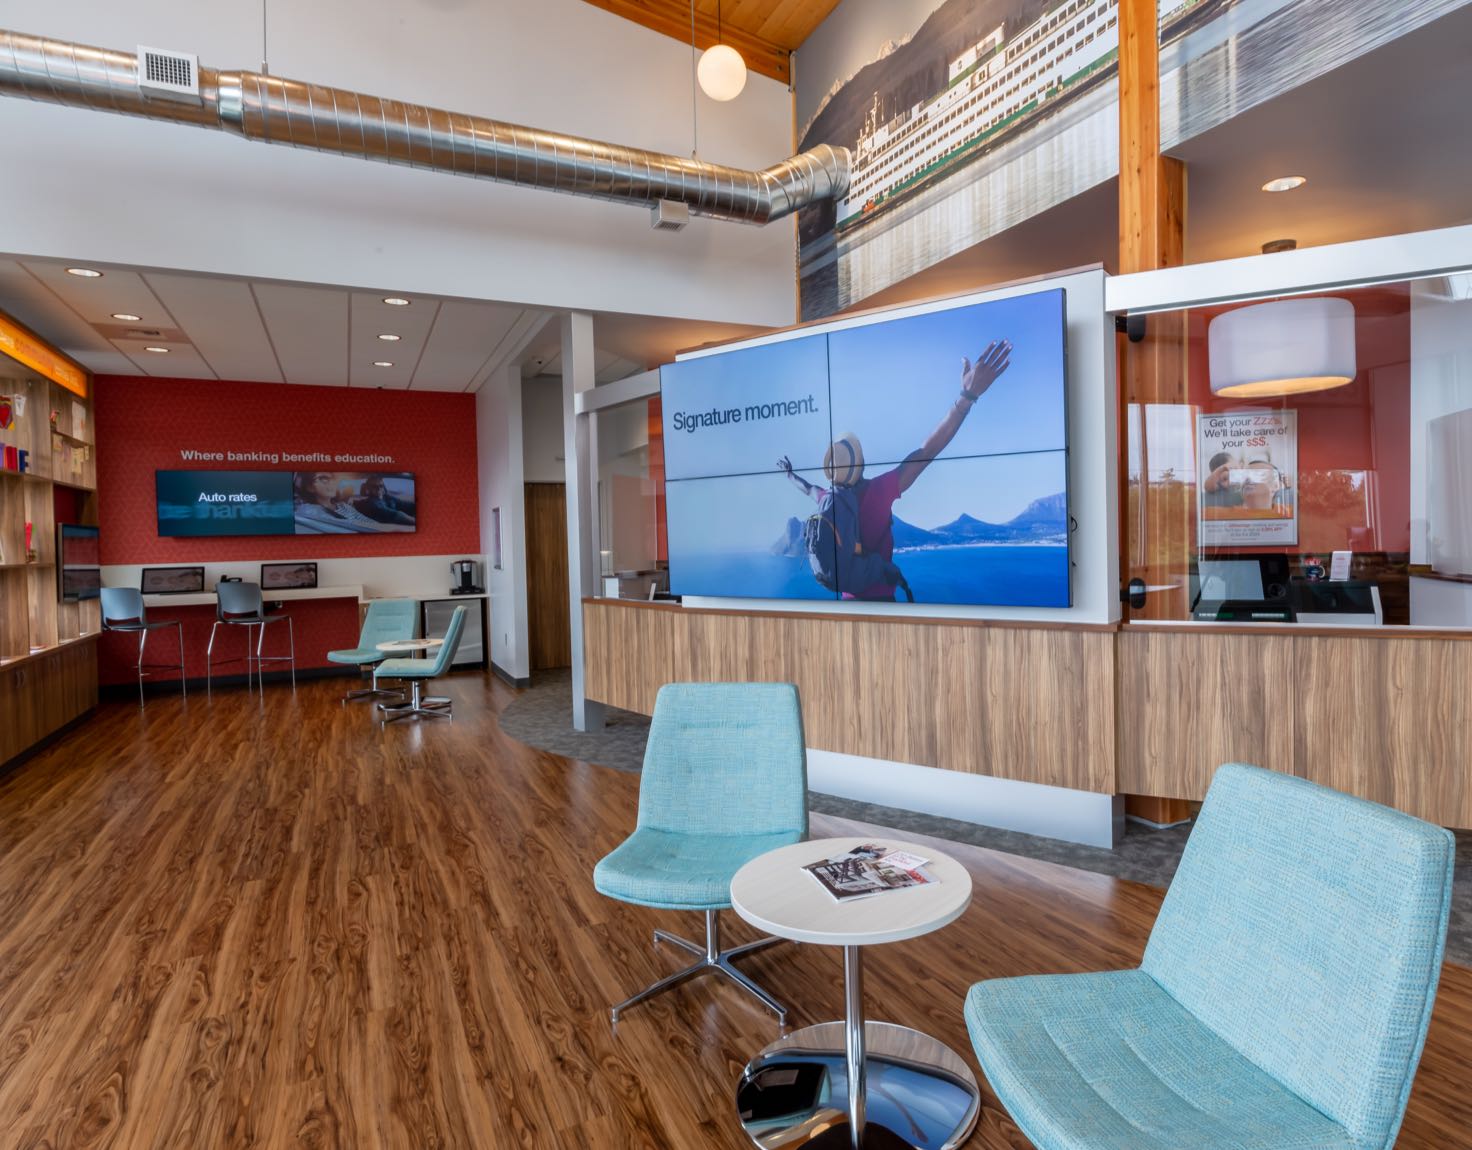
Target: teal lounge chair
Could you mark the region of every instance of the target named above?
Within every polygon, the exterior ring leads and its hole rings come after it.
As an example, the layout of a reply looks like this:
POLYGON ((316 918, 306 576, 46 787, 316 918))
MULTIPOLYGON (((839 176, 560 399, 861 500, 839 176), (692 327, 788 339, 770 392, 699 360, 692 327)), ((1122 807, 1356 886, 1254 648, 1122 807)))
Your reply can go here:
POLYGON ((635 831, 594 867, 594 887, 607 896, 643 906, 704 912, 707 937, 701 944, 656 929, 655 942, 665 941, 697 956, 697 961, 611 1008, 615 1023, 623 1010, 698 975, 715 972, 748 991, 785 1021, 786 1008, 731 963, 732 959, 781 941, 770 937, 722 952, 717 912, 730 906, 730 880, 743 864, 770 850, 806 839, 808 821, 805 749, 797 688, 790 684, 758 683, 690 684, 666 684, 658 693, 647 744, 635 831))
POLYGON ((1137 970, 1030 977, 979 982, 969 991, 964 1013, 980 1066, 1017 1125, 1041 1150, 1388 1150, 1395 1142, 1425 1039, 1443 957, 1452 883, 1455 841, 1445 829, 1290 776, 1232 763, 1219 768, 1137 970))
POLYGON ((411 718, 452 718, 452 701, 446 697, 431 698, 422 696, 421 689, 424 682, 447 672, 457 652, 462 636, 466 610, 465 606, 457 606, 454 610, 443 641, 431 658, 389 658, 378 664, 374 671, 373 681, 376 691, 383 680, 407 681, 411 688, 411 698, 407 703, 392 704, 378 703, 382 721, 386 723, 411 718))
MULTIPOLYGON (((356 666, 368 674, 388 656, 376 647, 378 643, 418 638, 420 634, 420 603, 412 599, 378 599, 370 602, 363 623, 357 648, 328 651, 327 660, 340 664, 356 666)), ((376 685, 369 688, 350 691, 343 696, 344 705, 348 700, 373 697, 386 694, 397 695, 401 692, 380 690, 376 685)))

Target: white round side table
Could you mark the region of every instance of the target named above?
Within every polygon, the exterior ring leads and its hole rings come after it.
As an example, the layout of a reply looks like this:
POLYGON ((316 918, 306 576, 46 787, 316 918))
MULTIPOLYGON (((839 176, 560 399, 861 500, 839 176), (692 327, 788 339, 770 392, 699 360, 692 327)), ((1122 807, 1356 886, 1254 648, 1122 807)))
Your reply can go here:
POLYGON ((909 1148, 913 1150, 950 1150, 965 1141, 976 1122, 981 1102, 974 1074, 959 1055, 930 1036, 902 1026, 863 1020, 862 947, 914 938, 949 924, 969 905, 973 884, 965 867, 936 850, 882 836, 807 841, 772 851, 744 865, 731 880, 732 906, 740 916, 763 932, 792 940, 844 948, 846 1019, 800 1029, 770 1044, 748 1063, 737 1091, 737 1109, 748 1136, 760 1147, 909 1148), (869 840, 924 857, 935 883, 842 902, 835 900, 803 866, 840 855, 869 840))

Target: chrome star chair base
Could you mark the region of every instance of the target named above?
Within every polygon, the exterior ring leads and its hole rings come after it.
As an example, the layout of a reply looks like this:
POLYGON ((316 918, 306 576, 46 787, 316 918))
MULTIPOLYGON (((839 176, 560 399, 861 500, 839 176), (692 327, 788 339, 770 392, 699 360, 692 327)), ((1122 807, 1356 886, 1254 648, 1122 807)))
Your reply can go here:
POLYGON ((653 938, 656 946, 663 941, 696 955, 700 959, 696 963, 661 979, 628 999, 611 1008, 611 1020, 616 1023, 624 1010, 705 973, 719 974, 751 994, 775 1013, 781 1026, 786 1023, 787 1008, 756 982, 732 965, 732 959, 758 951, 785 940, 770 936, 723 951, 720 950, 719 911, 707 909, 705 913, 706 925, 706 940, 704 946, 662 929, 653 930, 653 938))
POLYGON ((410 698, 404 702, 403 692, 379 689, 373 691, 353 692, 347 697, 358 697, 369 694, 394 695, 401 701, 397 704, 379 703, 378 708, 383 714, 382 722, 386 723, 411 718, 446 718, 452 720, 451 700, 444 696, 421 696, 421 680, 409 680, 410 698))
POLYGON ((722 951, 718 912, 731 906, 730 879, 744 864, 770 850, 803 840, 807 834, 806 764, 799 699, 794 685, 771 683, 683 683, 662 686, 655 702, 640 781, 637 823, 632 833, 595 865, 594 888, 610 898, 658 910, 704 912, 706 924, 704 944, 656 929, 654 943, 668 943, 696 957, 696 963, 665 977, 610 1010, 615 1024, 630 1007, 709 972, 741 988, 786 1022, 787 1007, 735 966, 732 961, 781 941, 770 937, 722 951))

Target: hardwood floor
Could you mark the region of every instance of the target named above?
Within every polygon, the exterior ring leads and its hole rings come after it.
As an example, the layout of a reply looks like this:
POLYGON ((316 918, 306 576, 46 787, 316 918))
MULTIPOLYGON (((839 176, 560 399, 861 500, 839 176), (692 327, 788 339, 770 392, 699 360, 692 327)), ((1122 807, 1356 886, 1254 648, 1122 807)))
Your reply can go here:
MULTIPOLYGON (((431 1147, 744 1147, 731 1095, 743 1061, 777 1034, 772 1018, 734 989, 704 979, 634 1010, 613 1031, 606 1008, 684 959, 648 944, 656 924, 697 936, 699 917, 641 910, 600 897, 590 885, 591 865, 633 826, 638 778, 532 751, 501 734, 494 716, 514 692, 488 676, 465 674, 446 680, 456 721, 378 728, 365 705, 338 706, 341 680, 270 687, 263 699, 239 691, 102 706, 96 719, 0 780, 0 1148, 431 1147)), ((1126 966, 1137 962, 1160 898, 1147 887, 965 846, 947 846, 977 879, 975 901, 960 921, 924 939, 871 949, 865 966, 869 1015, 928 1030, 974 1063, 960 1012, 964 990, 979 977, 1126 966)), ((1472 971, 1448 966, 1400 1148, 1472 1148, 1472 971)), ((793 1005, 794 1026, 842 1017, 840 953, 788 944, 750 958, 744 967, 793 1005)), ((990 1095, 971 1148, 1027 1146, 990 1095)), ((814 835, 848 833, 857 825, 815 815, 814 835)), ((743 923, 725 915, 730 939, 750 937, 743 923)))

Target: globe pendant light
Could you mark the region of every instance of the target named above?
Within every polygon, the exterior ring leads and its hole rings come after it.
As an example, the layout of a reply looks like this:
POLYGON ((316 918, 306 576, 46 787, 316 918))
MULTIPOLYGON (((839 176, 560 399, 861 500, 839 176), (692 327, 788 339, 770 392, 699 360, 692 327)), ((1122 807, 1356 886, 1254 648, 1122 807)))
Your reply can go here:
POLYGON ((735 49, 721 42, 722 32, 720 4, 718 0, 718 26, 717 43, 703 53, 698 61, 697 72, 700 87, 711 99, 724 102, 736 98, 744 88, 747 72, 743 59, 735 49))
POLYGON ((1344 386, 1354 379, 1357 369, 1353 304, 1343 298, 1320 297, 1274 301, 1232 310, 1213 318, 1208 328, 1210 387, 1213 394, 1234 399, 1298 394, 1344 386))

